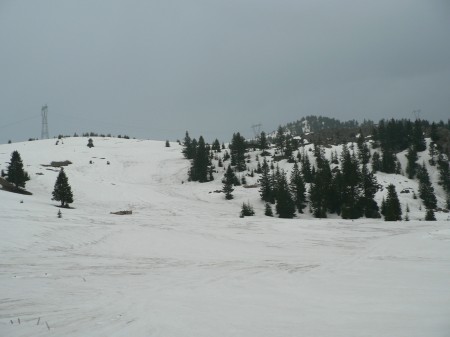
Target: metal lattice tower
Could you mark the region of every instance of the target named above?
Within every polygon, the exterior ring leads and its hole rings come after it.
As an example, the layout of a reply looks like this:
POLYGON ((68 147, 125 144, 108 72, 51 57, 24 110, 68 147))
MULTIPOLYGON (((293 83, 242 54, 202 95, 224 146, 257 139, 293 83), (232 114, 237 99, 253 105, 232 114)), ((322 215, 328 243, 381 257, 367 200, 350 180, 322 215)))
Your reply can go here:
POLYGON ((48 122, 47 118, 48 108, 47 104, 43 106, 42 106, 41 110, 42 120, 41 139, 48 139, 49 137, 48 126, 48 122))
POLYGON ((253 125, 252 124, 252 128, 254 133, 254 138, 257 139, 260 135, 261 125, 262 127, 261 123, 253 125))

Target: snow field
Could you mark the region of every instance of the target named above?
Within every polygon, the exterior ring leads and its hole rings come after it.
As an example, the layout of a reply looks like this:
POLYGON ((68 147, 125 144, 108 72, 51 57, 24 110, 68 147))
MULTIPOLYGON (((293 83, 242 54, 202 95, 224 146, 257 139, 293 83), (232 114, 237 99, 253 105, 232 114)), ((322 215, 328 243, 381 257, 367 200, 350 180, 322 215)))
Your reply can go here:
MULTIPOLYGON (((68 138, 58 147, 53 140, 0 145, 0 168, 4 169, 12 151, 18 150, 32 179, 26 184, 33 196, 16 195, 0 190, 1 267, 0 272, 0 336, 342 336, 450 336, 450 296, 450 222, 445 220, 446 214, 436 214, 440 222, 417 221, 424 215, 418 209, 419 202, 409 195, 399 194, 402 205, 407 201, 411 209, 411 221, 390 223, 377 220, 312 219, 307 213, 291 220, 264 217, 257 189, 236 188, 233 201, 225 201, 222 193, 209 193, 222 188, 220 179, 203 184, 185 182, 189 162, 181 157, 181 146, 164 147, 164 142, 101 138, 94 138, 94 149, 86 148, 87 138, 68 138), (39 165, 62 160, 73 161, 65 170, 74 193, 74 209, 62 210, 63 218, 57 219, 57 203, 50 200, 57 172, 39 165), (241 203, 248 200, 255 207, 256 217, 238 218, 241 203), (133 209, 130 216, 111 215, 111 211, 133 209)), ((384 176, 379 173, 377 179, 411 186, 415 183, 401 176, 384 176)))

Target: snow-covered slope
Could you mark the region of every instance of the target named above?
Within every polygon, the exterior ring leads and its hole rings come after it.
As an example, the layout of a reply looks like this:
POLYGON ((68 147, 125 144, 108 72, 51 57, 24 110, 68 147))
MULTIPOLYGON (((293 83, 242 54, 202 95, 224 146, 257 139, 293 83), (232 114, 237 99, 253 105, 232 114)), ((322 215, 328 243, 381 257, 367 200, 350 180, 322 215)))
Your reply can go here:
MULTIPOLYGON (((410 204, 412 222, 387 222, 376 220, 313 219, 306 214, 290 221, 266 217, 256 189, 236 188, 233 201, 225 201, 222 193, 213 193, 221 188, 220 179, 203 184, 185 182, 189 164, 181 155, 181 147, 175 143, 167 149, 162 142, 104 138, 94 138, 94 149, 87 148, 87 138, 69 138, 56 147, 55 140, 0 145, 0 169, 5 169, 12 150, 18 150, 32 179, 26 185, 32 197, 0 191, 0 251, 2 258, 0 273, 0 336, 305 336, 450 336, 450 296, 450 224, 445 213, 436 213, 437 222, 418 221, 425 215, 419 209, 420 203, 409 194, 399 194, 403 205, 410 204), (74 209, 62 209, 62 218, 57 217, 57 203, 51 200, 51 193, 58 171, 40 165, 69 159, 73 164, 65 168, 75 198, 74 209), (248 201, 255 207, 256 216, 239 219, 240 204, 248 201), (134 214, 121 216, 109 213, 121 210, 132 210, 134 214)), ((416 184, 400 175, 384 176, 380 174, 377 179, 383 184, 412 185, 416 184)), ((289 164, 281 162, 281 167, 289 168, 289 164)), ((381 200, 383 191, 376 197, 381 200)))

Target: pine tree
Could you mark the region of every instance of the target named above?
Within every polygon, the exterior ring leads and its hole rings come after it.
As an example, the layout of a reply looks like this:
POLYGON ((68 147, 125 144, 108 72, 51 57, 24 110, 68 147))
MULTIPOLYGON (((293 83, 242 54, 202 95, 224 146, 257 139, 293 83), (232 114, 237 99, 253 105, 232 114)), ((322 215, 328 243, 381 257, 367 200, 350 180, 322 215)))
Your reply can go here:
POLYGON ((385 218, 385 221, 394 221, 401 220, 402 211, 401 208, 397 193, 394 185, 390 184, 387 188, 388 191, 386 199, 383 204, 382 207, 382 212, 385 218))
POLYGON ((269 155, 270 154, 267 150, 269 147, 268 141, 266 135, 267 134, 263 131, 262 131, 258 140, 258 146, 263 152, 260 154, 263 156, 269 155))
POLYGON ((200 136, 198 143, 195 149, 195 154, 192 161, 191 167, 189 173, 189 177, 191 181, 208 182, 208 167, 210 163, 208 154, 209 152, 202 136, 200 136))
POLYGON ((91 148, 94 147, 93 140, 94 139, 90 138, 89 137, 87 147, 91 148))
POLYGON ((343 190, 342 191, 342 218, 347 219, 356 219, 362 216, 364 210, 362 209, 361 204, 361 173, 359 169, 359 163, 355 155, 350 155, 350 154, 345 145, 344 144, 341 161, 342 181, 343 190))
POLYGON ((429 149, 429 154, 430 158, 429 162, 431 166, 435 166, 436 164, 436 158, 438 154, 437 147, 435 143, 434 142, 430 142, 429 149))
POLYGON ((301 171, 304 179, 306 183, 311 183, 313 179, 312 171, 311 170, 311 166, 309 158, 307 154, 304 154, 302 157, 302 162, 301 171))
POLYGON ((285 147, 285 143, 286 139, 283 128, 280 126, 279 125, 275 138, 275 143, 277 150, 279 150, 281 155, 284 155, 285 147))
POLYGON ((195 155, 196 147, 196 142, 194 143, 191 139, 187 130, 185 135, 184 142, 184 147, 182 151, 183 154, 186 159, 193 159, 195 155))
POLYGON ((170 147, 170 143, 169 140, 166 140, 165 147, 170 147))
POLYGON ((369 163, 370 157, 370 151, 368 145, 365 143, 363 134, 361 130, 360 129, 360 134, 357 141, 359 159, 363 165, 365 165, 369 163))
POLYGON ((438 157, 438 161, 439 179, 439 183, 447 193, 450 193, 450 164, 448 160, 441 154, 438 157))
POLYGON ((69 207, 69 203, 73 203, 73 196, 70 184, 69 185, 68 179, 63 168, 61 168, 61 169, 56 180, 53 192, 52 191, 53 200, 60 201, 61 203, 61 207, 69 207))
POLYGON ((310 206, 312 210, 314 217, 319 218, 327 218, 327 211, 330 206, 330 191, 332 180, 332 176, 329 164, 327 160, 323 158, 317 161, 320 163, 316 172, 313 177, 313 181, 310 188, 310 206))
POLYGON ((365 217, 370 218, 380 218, 379 207, 374 199, 375 195, 379 188, 377 180, 374 174, 368 170, 367 166, 363 165, 361 173, 362 175, 362 188, 363 192, 362 201, 364 212, 365 217))
POLYGON ((221 152, 221 148, 220 143, 217 138, 216 140, 215 138, 215 142, 214 140, 212 147, 212 150, 216 152, 221 152))
POLYGON ((253 208, 249 202, 245 203, 245 201, 242 205, 240 216, 242 218, 246 216, 253 216, 255 213, 253 208))
POLYGON ((389 149, 383 149, 382 153, 381 166, 381 171, 387 173, 395 173, 396 171, 396 157, 393 151, 389 149))
POLYGON ((296 164, 295 162, 291 173, 290 182, 290 187, 296 207, 300 213, 303 213, 303 208, 305 208, 305 204, 306 200, 305 194, 306 190, 304 181, 299 170, 297 162, 296 164))
POLYGON ((425 221, 436 221, 435 214, 433 209, 427 209, 426 212, 425 221))
POLYGON ((293 218, 295 214, 295 205, 290 193, 286 175, 285 171, 281 171, 277 180, 276 203, 276 211, 280 218, 293 218))
POLYGON ((265 205, 265 216, 269 216, 272 217, 273 215, 272 207, 271 207, 270 203, 266 202, 265 205))
POLYGON ((7 176, 6 180, 11 183, 15 185, 16 189, 20 187, 24 188, 26 183, 30 178, 28 174, 24 169, 22 160, 20 155, 18 151, 13 151, 11 155, 11 159, 7 169, 7 176))
POLYGON ((430 180, 428 172, 426 168, 425 163, 419 168, 419 171, 417 175, 419 179, 419 197, 423 200, 424 206, 428 209, 435 209, 437 205, 437 202, 433 187, 430 180))
POLYGON ((260 190, 259 190, 261 198, 263 201, 272 203, 272 205, 275 201, 273 189, 273 186, 270 174, 270 170, 265 157, 263 163, 261 167, 261 176, 259 180, 260 186, 260 190))
POLYGON ((379 153, 375 151, 373 154, 372 159, 372 168, 373 172, 376 172, 381 171, 381 167, 382 167, 381 161, 379 153))
POLYGON ((414 122, 412 139, 414 148, 417 152, 425 151, 426 149, 426 144, 422 128, 422 124, 420 120, 419 121, 418 119, 414 122))
POLYGON ((407 160, 406 172, 408 176, 409 179, 414 179, 415 176, 417 171, 417 164, 416 162, 418 158, 417 153, 412 146, 408 149, 408 153, 406 154, 407 160))
POLYGON ((245 155, 246 149, 246 145, 245 138, 241 136, 239 132, 235 134, 233 134, 233 136, 232 141, 230 145, 231 165, 236 166, 237 170, 240 172, 244 171, 246 168, 245 155))
POLYGON ((229 165, 224 176, 223 183, 223 189, 222 189, 225 194, 225 198, 228 200, 234 199, 233 198, 232 192, 234 191, 233 185, 236 178, 236 177, 231 167, 231 165, 229 165))

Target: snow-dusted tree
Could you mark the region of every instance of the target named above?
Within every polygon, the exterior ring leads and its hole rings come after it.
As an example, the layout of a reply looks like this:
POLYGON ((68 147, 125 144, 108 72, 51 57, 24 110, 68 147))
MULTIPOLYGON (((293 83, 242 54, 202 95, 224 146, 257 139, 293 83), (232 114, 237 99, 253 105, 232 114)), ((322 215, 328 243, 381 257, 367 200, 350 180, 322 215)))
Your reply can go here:
POLYGON ((233 135, 232 140, 230 145, 231 159, 231 165, 236 166, 237 171, 241 172, 245 170, 246 170, 245 154, 246 150, 246 142, 244 137, 240 135, 239 131, 238 133, 234 134, 233 135))
POLYGON ((266 135, 267 134, 263 131, 262 131, 258 140, 258 147, 264 152, 260 155, 265 156, 270 154, 270 153, 266 151, 269 147, 268 141, 266 135))
POLYGON ((204 140, 202 136, 200 136, 198 143, 194 149, 195 153, 193 158, 189 172, 189 179, 192 181, 198 181, 202 183, 208 181, 208 167, 210 164, 209 155, 208 157, 209 152, 207 148, 204 140))
POLYGON ((223 189, 222 189, 225 194, 225 198, 228 200, 234 199, 232 193, 234 190, 233 186, 234 182, 236 179, 236 177, 231 167, 231 165, 229 165, 224 176, 223 183, 223 189))
POLYGON ((383 200, 382 209, 382 213, 385 217, 385 221, 394 221, 401 220, 402 211, 401 208, 397 193, 396 192, 395 185, 391 184, 387 187, 388 192, 385 200, 383 200))
POLYGON ((409 179, 413 179, 416 175, 417 169, 417 164, 416 162, 418 158, 417 153, 415 150, 415 148, 411 146, 412 147, 409 147, 407 155, 406 153, 407 161, 406 172, 407 174, 409 179))
POLYGON ((272 180, 271 179, 269 166, 265 158, 264 157, 263 163, 261 167, 261 176, 259 180, 260 186, 260 190, 259 190, 261 198, 263 201, 272 203, 273 204, 275 202, 273 188, 272 180))
POLYGON ((93 140, 94 139, 90 138, 89 137, 87 146, 90 148, 94 147, 93 140))
POLYGON ((241 209, 240 217, 242 218, 246 216, 253 216, 255 213, 253 208, 249 202, 246 203, 244 202, 241 209))
POLYGON ((73 195, 70 184, 69 185, 68 179, 63 168, 61 168, 61 169, 56 180, 53 192, 52 191, 53 200, 60 201, 61 203, 61 207, 68 207, 70 203, 73 203, 73 195))
POLYGON ((11 183, 15 185, 16 188, 25 187, 26 181, 30 180, 28 173, 24 169, 22 160, 20 155, 18 151, 13 151, 11 155, 11 159, 9 165, 7 169, 7 176, 6 180, 11 183))
POLYGON ((428 209, 426 210, 425 221, 436 221, 435 214, 433 209, 428 209))
POLYGON ((287 180, 286 173, 282 170, 277 180, 276 199, 276 211, 280 218, 293 218, 295 214, 295 204, 292 198, 287 180))
POLYGON ((183 154, 186 159, 193 159, 195 155, 196 148, 197 142, 194 140, 196 139, 192 140, 191 139, 187 130, 186 132, 183 145, 184 145, 184 147, 182 151, 183 154))
POLYGON ((377 180, 374 174, 368 170, 367 165, 363 165, 361 173, 362 173, 362 187, 363 191, 362 202, 364 209, 364 215, 368 218, 380 218, 379 208, 374 198, 375 195, 379 188, 377 180))
POLYGON ((263 213, 267 216, 268 216, 272 217, 273 215, 272 207, 271 207, 270 203, 266 202, 265 205, 265 213, 263 213))
POLYGON ((435 209, 437 205, 437 201, 431 181, 424 162, 423 164, 419 169, 417 174, 419 181, 419 195, 427 209, 435 209))
POLYGON ((215 139, 215 140, 212 145, 212 150, 216 152, 221 152, 221 148, 220 143, 218 140, 219 139, 215 139))
POLYGON ((368 164, 370 159, 370 152, 369 148, 367 144, 364 140, 364 136, 361 130, 358 132, 360 132, 359 136, 357 140, 358 151, 358 155, 359 159, 363 165, 368 164))
POLYGON ((342 218, 347 219, 356 219, 362 216, 364 211, 363 209, 361 200, 362 196, 362 177, 358 160, 354 154, 351 155, 344 144, 341 160, 342 184, 342 218))
POLYGON ((290 187, 296 207, 300 213, 303 213, 303 209, 305 206, 306 199, 305 194, 306 190, 304 181, 302 176, 298 167, 298 165, 295 161, 291 174, 290 181, 290 187))

